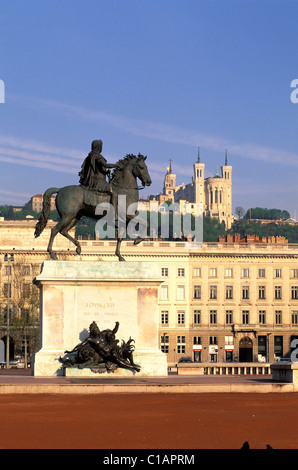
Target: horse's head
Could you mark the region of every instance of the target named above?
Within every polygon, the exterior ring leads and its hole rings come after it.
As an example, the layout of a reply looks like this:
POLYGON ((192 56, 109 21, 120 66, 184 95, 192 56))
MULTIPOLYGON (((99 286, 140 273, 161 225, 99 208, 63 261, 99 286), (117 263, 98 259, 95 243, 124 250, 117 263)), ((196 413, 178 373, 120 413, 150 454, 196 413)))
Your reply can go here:
POLYGON ((144 155, 139 154, 137 158, 136 163, 134 167, 134 176, 139 178, 141 181, 143 186, 150 186, 152 183, 151 177, 150 177, 147 166, 145 162, 147 156, 142 156, 144 155))

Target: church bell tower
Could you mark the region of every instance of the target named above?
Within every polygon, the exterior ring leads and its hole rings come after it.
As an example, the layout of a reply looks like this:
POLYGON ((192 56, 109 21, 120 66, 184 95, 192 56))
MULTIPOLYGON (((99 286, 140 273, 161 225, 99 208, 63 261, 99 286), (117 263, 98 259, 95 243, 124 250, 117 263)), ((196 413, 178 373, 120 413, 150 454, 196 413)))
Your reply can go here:
POLYGON ((204 178, 205 164, 200 162, 200 148, 198 148, 198 157, 197 162, 193 165, 194 173, 193 179, 194 189, 194 199, 196 199, 192 202, 198 203, 202 203, 203 205, 203 211, 205 208, 205 199, 204 178))

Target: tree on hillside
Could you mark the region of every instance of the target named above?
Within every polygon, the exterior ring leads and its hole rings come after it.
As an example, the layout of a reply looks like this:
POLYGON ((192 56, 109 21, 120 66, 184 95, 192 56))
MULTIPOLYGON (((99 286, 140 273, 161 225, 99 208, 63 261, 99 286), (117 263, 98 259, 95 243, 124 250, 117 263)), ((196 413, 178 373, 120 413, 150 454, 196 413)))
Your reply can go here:
POLYGON ((242 208, 244 207, 238 206, 235 209, 235 213, 238 218, 239 219, 243 218, 245 214, 245 210, 242 208))
POLYGON ((276 220, 280 219, 285 220, 291 217, 288 211, 279 209, 274 209, 276 208, 271 209, 256 207, 257 208, 252 208, 248 209, 245 215, 246 220, 247 219, 259 219, 276 220))

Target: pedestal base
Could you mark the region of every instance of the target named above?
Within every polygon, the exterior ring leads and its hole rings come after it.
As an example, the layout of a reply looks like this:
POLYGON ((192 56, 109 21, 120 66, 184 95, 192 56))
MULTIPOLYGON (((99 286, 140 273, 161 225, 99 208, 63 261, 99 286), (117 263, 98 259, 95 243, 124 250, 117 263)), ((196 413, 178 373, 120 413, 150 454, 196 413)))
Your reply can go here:
POLYGON ((51 351, 53 352, 40 350, 33 355, 33 359, 31 368, 32 372, 32 375, 37 376, 63 376, 64 374, 62 365, 59 361, 59 357, 64 356, 64 350, 51 351))
POLYGON ((69 377, 87 377, 98 378, 107 377, 111 378, 126 377, 134 377, 163 376, 167 375, 167 362, 165 354, 161 352, 156 352, 152 353, 152 351, 146 352, 140 351, 134 354, 134 362, 141 365, 141 369, 140 372, 131 371, 126 369, 120 368, 111 373, 106 372, 102 373, 97 373, 87 368, 82 369, 74 368, 64 368, 64 376, 69 377))
POLYGON ((101 331, 107 329, 114 329, 116 321, 120 324, 116 339, 127 341, 131 337, 134 341, 135 350, 133 354, 134 362, 141 366, 141 371, 136 373, 139 376, 167 376, 167 364, 166 355, 159 350, 158 343, 158 288, 162 281, 156 263, 129 262, 123 263, 116 262, 46 261, 40 274, 35 281, 41 291, 41 347, 34 357, 32 370, 35 376, 44 376, 63 375, 80 377, 89 376, 95 377, 104 375, 113 376, 133 376, 133 371, 118 368, 114 373, 97 374, 88 369, 66 368, 59 362, 59 358, 64 356, 66 350, 71 350, 88 337, 90 324, 95 321, 101 331))

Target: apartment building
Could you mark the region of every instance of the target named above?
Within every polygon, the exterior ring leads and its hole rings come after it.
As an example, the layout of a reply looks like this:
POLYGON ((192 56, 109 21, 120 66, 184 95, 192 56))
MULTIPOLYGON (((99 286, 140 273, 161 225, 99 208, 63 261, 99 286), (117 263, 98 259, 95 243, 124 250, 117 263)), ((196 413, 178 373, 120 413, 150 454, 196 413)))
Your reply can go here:
MULTIPOLYGON (((279 358, 290 355, 292 339, 298 338, 298 246, 285 243, 224 243, 205 243, 197 247, 191 244, 177 241, 157 241, 147 240, 134 247, 132 240, 122 242, 122 254, 127 261, 153 261, 158 264, 161 278, 158 303, 160 348, 167 355, 169 363, 175 363, 183 357, 190 357, 192 361, 205 362, 225 362, 234 361, 243 362, 260 361, 273 362, 279 358)), ((39 246, 34 247, 34 222, 24 223, 24 235, 19 223, 15 234, 10 223, 10 230, 4 230, 6 221, 0 223, 0 238, 1 242, 0 259, 1 304, 5 309, 7 286, 8 268, 4 258, 5 252, 14 251, 14 262, 9 269, 12 277, 16 264, 23 264, 24 283, 29 285, 47 256, 46 248, 50 227, 39 242, 39 246)), ((112 261, 119 263, 115 254, 116 241, 82 240, 82 256, 75 255, 74 246, 59 234, 56 249, 60 252, 59 258, 69 260, 112 261)), ((5 324, 2 324, 1 335, 5 337, 5 324)), ((12 300, 15 293, 11 289, 12 300)))

